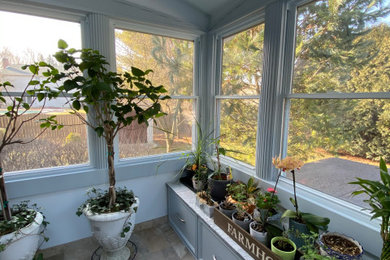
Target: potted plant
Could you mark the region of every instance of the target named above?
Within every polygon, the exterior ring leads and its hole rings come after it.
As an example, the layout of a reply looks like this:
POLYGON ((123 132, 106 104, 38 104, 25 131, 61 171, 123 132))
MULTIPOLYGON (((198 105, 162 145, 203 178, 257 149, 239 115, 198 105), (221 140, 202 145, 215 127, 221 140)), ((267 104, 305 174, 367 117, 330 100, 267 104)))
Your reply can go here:
POLYGON ((233 217, 232 216, 232 215, 236 209, 236 207, 234 203, 227 201, 229 200, 224 200, 219 204, 219 208, 221 212, 227 216, 229 218, 233 217))
POLYGON ((294 260, 297 248, 297 247, 293 241, 287 238, 280 236, 278 236, 271 239, 271 251, 277 255, 281 257, 281 259, 286 260, 294 260))
POLYGON ((206 165, 200 164, 202 165, 197 166, 194 172, 195 172, 192 178, 192 181, 193 187, 195 190, 196 191, 200 191, 204 189, 207 180, 208 174, 208 169, 206 165))
POLYGON ((251 216, 246 210, 244 204, 239 203, 237 204, 236 205, 236 211, 232 214, 232 218, 233 222, 241 227, 248 232, 249 232, 249 225, 252 221, 252 217, 251 216))
POLYGON ((247 183, 246 184, 240 181, 234 182, 227 184, 226 190, 227 192, 227 196, 226 200, 229 202, 236 204, 238 203, 242 204, 246 211, 250 214, 252 214, 254 209, 255 209, 255 197, 259 189, 258 187, 258 183, 254 181, 254 177, 250 177, 247 183))
POLYGON ((219 202, 225 199, 226 193, 226 188, 228 184, 232 182, 232 177, 230 168, 227 168, 226 172, 222 172, 220 160, 220 154, 224 155, 226 154, 226 150, 224 148, 220 147, 220 138, 215 139, 216 158, 217 162, 216 163, 216 167, 214 164, 214 170, 213 174, 209 177, 208 181, 208 185, 210 188, 210 193, 213 199, 219 202))
POLYGON ((304 244, 299 250, 302 254, 302 255, 299 260, 318 260, 335 259, 334 257, 324 256, 321 255, 319 251, 319 246, 317 242, 318 238, 318 234, 314 232, 310 232, 310 234, 301 234, 301 238, 304 240, 304 244))
POLYGON ((268 217, 272 216, 272 215, 276 214, 276 206, 279 202, 279 198, 275 193, 276 191, 270 187, 265 193, 259 192, 256 198, 256 209, 254 213, 253 212, 253 217, 254 221, 250 225, 250 234, 254 237, 259 241, 266 244, 267 238, 267 229, 266 231, 268 217))
MULTIPOLYGON (((0 83, 0 103, 7 107, 6 112, 0 116, 6 119, 6 123, 4 129, 0 134, 0 201, 1 205, 0 230, 0 259, 8 260, 19 259, 32 259, 38 247, 39 238, 43 233, 42 227, 47 225, 45 218, 34 205, 30 207, 24 202, 11 206, 8 200, 4 176, 3 166, 4 154, 5 148, 11 145, 21 145, 29 143, 35 140, 48 128, 50 128, 50 123, 57 123, 54 116, 44 119, 40 119, 42 131, 35 136, 27 140, 17 134, 22 130, 26 128, 27 123, 35 120, 39 121, 39 117, 42 113, 46 103, 47 99, 55 98, 59 93, 50 89, 49 84, 54 80, 54 75, 58 72, 54 67, 44 62, 34 64, 23 66, 22 69, 28 69, 32 73, 31 78, 21 92, 20 96, 16 97, 10 94, 15 86, 8 82, 0 83), (45 68, 43 81, 38 79, 39 73, 45 68), (39 102, 41 102, 39 109, 32 109, 39 102), (30 110, 31 114, 27 115, 30 110)), ((62 128, 62 126, 52 126, 53 130, 62 128)))
POLYGON ((63 82, 58 89, 65 93, 72 93, 68 99, 73 114, 77 115, 81 121, 93 129, 99 137, 104 138, 107 149, 108 175, 109 182, 108 191, 101 192, 94 189, 89 193, 91 197, 77 210, 77 215, 84 214, 90 222, 93 235, 103 249, 102 257, 114 259, 127 259, 130 255, 130 250, 125 246, 130 236, 135 223, 135 215, 139 202, 132 192, 125 189, 116 189, 116 184, 114 160, 114 140, 120 130, 134 122, 147 125, 149 121, 166 114, 162 112, 160 101, 170 97, 162 95, 168 91, 162 86, 154 86, 147 77, 151 70, 143 71, 133 66, 130 72, 120 74, 107 70, 108 62, 98 51, 89 49, 76 50, 68 47, 65 41, 61 40, 57 44, 60 50, 54 55, 56 59, 64 67, 64 72, 59 73, 55 76, 63 82), (83 115, 84 111, 90 119, 85 119, 83 115))
MULTIPOLYGON (((354 239, 345 235, 334 232, 325 232, 320 235, 319 240, 321 255, 326 256, 334 257, 338 259, 362 259, 364 251, 361 245, 354 239)), ((380 259, 386 259, 385 257, 380 259)))
POLYGON ((219 205, 213 200, 212 199, 210 195, 207 191, 200 191, 202 192, 197 192, 196 196, 197 196, 198 205, 207 216, 211 218, 213 215, 215 207, 219 205))
POLYGON ((372 219, 377 218, 381 218, 382 222, 381 225, 381 229, 380 233, 383 241, 382 253, 381 254, 381 259, 390 259, 390 224, 389 226, 390 218, 390 176, 385 162, 382 157, 380 160, 380 172, 381 181, 374 181, 365 179, 357 178, 358 180, 349 184, 359 185, 361 189, 353 192, 353 196, 364 193, 368 195, 369 199, 365 200, 371 208, 371 213, 373 214, 372 219))
POLYGON ((293 186, 294 198, 289 198, 294 207, 296 211, 287 210, 283 213, 282 218, 289 218, 289 238, 295 243, 298 248, 302 246, 304 242, 300 235, 301 233, 310 234, 310 230, 311 231, 318 233, 319 229, 327 230, 327 226, 331 219, 313 215, 315 214, 300 212, 299 210, 296 192, 295 170, 303 166, 303 162, 295 158, 291 157, 287 157, 282 160, 278 159, 275 159, 274 162, 275 167, 285 172, 290 171, 292 175, 293 179, 293 186))

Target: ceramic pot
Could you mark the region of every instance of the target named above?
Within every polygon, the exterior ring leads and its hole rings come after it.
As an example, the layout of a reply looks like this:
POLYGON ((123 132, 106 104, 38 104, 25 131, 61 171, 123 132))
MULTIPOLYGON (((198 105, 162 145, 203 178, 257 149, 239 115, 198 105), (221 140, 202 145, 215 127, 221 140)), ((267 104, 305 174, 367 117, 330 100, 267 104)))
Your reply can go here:
POLYGON ((310 234, 310 231, 306 225, 298 222, 294 220, 291 218, 289 218, 289 222, 288 237, 290 239, 295 243, 298 249, 304 245, 305 244, 304 240, 300 237, 300 234, 310 234))
POLYGON ((43 219, 42 213, 36 212, 36 215, 34 221, 25 227, 19 230, 9 234, 4 235, 0 237, 0 244, 5 244, 6 246, 5 250, 0 253, 0 260, 32 260, 38 248, 39 244, 40 234, 40 230, 43 219))
POLYGON ((202 191, 204 189, 205 183, 203 180, 199 180, 194 177, 192 177, 192 184, 195 191, 202 191))
POLYGON ((214 180, 211 176, 208 180, 208 184, 210 188, 210 194, 213 200, 218 202, 218 203, 225 199, 225 197, 227 194, 226 188, 227 184, 232 183, 232 180, 214 180))
POLYGON ((257 230, 253 229, 253 225, 257 224, 257 222, 256 221, 252 221, 249 226, 250 230, 250 235, 254 237, 255 239, 264 244, 266 244, 267 240, 267 233, 266 231, 262 232, 256 231, 257 230))
POLYGON ((271 248, 272 252, 281 257, 281 259, 286 260, 294 260, 296 252, 297 247, 294 242, 287 238, 283 237, 273 237, 271 241, 271 248), (290 252, 284 251, 283 251, 274 246, 274 242, 275 243, 280 240, 285 241, 290 244, 294 248, 293 251, 288 251, 290 252))
POLYGON ((232 218, 233 222, 241 227, 248 232, 249 232, 249 225, 252 221, 252 217, 248 213, 244 213, 248 216, 248 220, 244 221, 246 220, 242 221, 235 218, 237 217, 235 217, 237 213, 237 211, 232 214, 232 218))
POLYGON ((90 223, 93 236, 104 250, 101 256, 101 259, 113 260, 126 259, 130 258, 130 250, 125 246, 131 235, 135 225, 136 209, 139 205, 139 200, 137 197, 135 202, 127 213, 123 211, 103 214, 95 214, 90 211, 87 206, 84 213, 90 223), (121 233, 126 225, 130 225, 130 231, 125 233, 125 237, 121 237, 121 233))
POLYGON ((350 260, 362 259, 364 251, 362 246, 361 246, 359 242, 352 238, 342 234, 335 232, 326 232, 321 234, 318 240, 318 242, 320 246, 320 251, 321 255, 325 256, 334 257, 337 259, 350 260), (343 254, 333 250, 326 245, 324 243, 322 238, 327 235, 338 236, 348 240, 354 244, 358 247, 360 252, 359 254, 355 256, 343 254))
POLYGON ((232 218, 232 214, 236 211, 235 207, 234 209, 223 209, 225 208, 221 207, 222 201, 219 205, 219 208, 221 212, 229 218, 231 219, 232 218))
POLYGON ((214 210, 217 205, 218 204, 211 206, 207 204, 201 204, 200 207, 205 214, 209 217, 212 218, 214 213, 214 210))

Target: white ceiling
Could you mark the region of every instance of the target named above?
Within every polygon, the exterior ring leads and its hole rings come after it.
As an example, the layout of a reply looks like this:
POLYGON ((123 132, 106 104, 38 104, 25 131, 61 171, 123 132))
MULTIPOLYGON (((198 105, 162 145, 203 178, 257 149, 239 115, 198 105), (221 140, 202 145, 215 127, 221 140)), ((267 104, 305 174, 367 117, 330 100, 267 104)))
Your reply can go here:
POLYGON ((243 0, 181 0, 188 3, 201 11, 206 14, 210 15, 210 16, 215 14, 219 10, 225 10, 227 6, 228 7, 234 8, 238 3, 243 2, 243 0))

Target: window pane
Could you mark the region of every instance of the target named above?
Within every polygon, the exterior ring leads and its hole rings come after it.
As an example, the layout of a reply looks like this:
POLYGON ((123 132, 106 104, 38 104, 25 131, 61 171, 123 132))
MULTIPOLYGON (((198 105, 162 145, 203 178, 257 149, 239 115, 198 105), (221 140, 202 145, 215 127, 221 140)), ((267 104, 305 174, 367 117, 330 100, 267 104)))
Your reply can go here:
POLYGON ((256 135, 257 127, 258 109, 259 101, 256 99, 242 99, 240 100, 221 100, 220 123, 221 145, 224 148, 235 152, 227 152, 227 156, 255 166, 256 135))
POLYGON ((115 29, 116 43, 116 56, 117 68, 119 72, 130 71, 132 65, 143 70, 152 69, 154 72, 150 74, 150 80, 156 85, 164 85, 170 95, 193 95, 193 57, 194 49, 192 41, 183 40, 129 31, 115 29))
POLYGON ((390 161, 390 133, 389 129, 390 123, 390 100, 372 100, 368 99, 362 100, 304 100, 291 100, 291 109, 289 127, 288 154, 300 157, 306 163, 296 175, 299 183, 303 184, 331 195, 351 202, 364 207, 363 199, 366 197, 360 195, 352 198, 350 193, 358 187, 348 184, 357 177, 376 180, 380 179, 378 167, 379 158, 383 157, 386 161, 390 161))
MULTIPOLYGON (((42 131, 39 120, 51 116, 56 115, 56 120, 65 127, 59 130, 47 130, 34 141, 30 143, 21 145, 17 144, 7 146, 2 156, 3 168, 7 172, 59 166, 63 166, 75 164, 83 164, 88 162, 88 155, 86 126, 75 116, 68 113, 68 106, 64 105, 66 102, 65 98, 58 98, 47 103, 43 112, 39 117, 25 123, 22 129, 17 135, 15 140, 29 141, 39 135, 42 131)), ((8 119, 4 114, 7 111, 5 107, 0 107, 0 138, 4 134, 8 119)), ((38 111, 40 111, 41 105, 37 104, 25 114, 22 115, 19 122, 30 119, 35 116, 38 111)))
MULTIPOLYGON (((195 117, 193 113, 194 101, 192 100, 178 99, 162 100, 162 111, 168 114, 157 119, 157 124, 149 123, 149 126, 134 123, 121 130, 119 133, 119 138, 120 158, 136 157, 143 156, 167 153, 172 152, 191 150, 192 140, 192 131, 193 121, 195 117)), ((143 101, 146 106, 148 101, 143 101)))
MULTIPOLYGON (((52 55, 58 50, 57 43, 59 39, 64 39, 71 46, 75 48, 81 48, 81 31, 79 23, 0 11, 0 54, 1 58, 0 77, 0 82, 9 81, 16 87, 8 91, 17 92, 22 92, 31 78, 31 72, 20 69, 22 65, 44 60, 54 66, 58 65, 52 55), (40 29, 44 23, 45 31, 40 29)), ((87 137, 86 128, 76 116, 68 114, 65 98, 59 98, 47 103, 41 116, 27 123, 17 137, 25 141, 30 140, 40 133, 41 128, 38 119, 56 115, 59 122, 66 125, 63 129, 53 131, 47 130, 33 142, 25 145, 16 145, 8 146, 2 156, 5 172, 77 164, 83 164, 88 162, 87 137)), ((43 103, 35 103, 31 110, 20 118, 24 120, 33 117, 40 109, 43 103)), ((5 116, 0 116, 0 135, 4 134, 7 120, 5 116)), ((6 107, 0 107, 0 115, 4 115, 6 107)), ((25 101, 30 102, 32 97, 26 97, 25 101)), ((36 80, 42 80, 39 75, 36 80)), ((52 88, 56 87, 53 83, 52 88)))
POLYGON ((259 25, 226 38, 223 41, 223 57, 222 80, 221 95, 259 95, 262 82, 263 51, 264 35, 264 24, 259 25))
POLYGON ((298 93, 354 92, 375 92, 390 91, 390 79, 389 75, 390 67, 390 15, 388 11, 389 1, 359 1, 349 0, 336 2, 323 0, 308 4, 298 8, 296 42, 296 55, 294 66, 293 92, 298 93))

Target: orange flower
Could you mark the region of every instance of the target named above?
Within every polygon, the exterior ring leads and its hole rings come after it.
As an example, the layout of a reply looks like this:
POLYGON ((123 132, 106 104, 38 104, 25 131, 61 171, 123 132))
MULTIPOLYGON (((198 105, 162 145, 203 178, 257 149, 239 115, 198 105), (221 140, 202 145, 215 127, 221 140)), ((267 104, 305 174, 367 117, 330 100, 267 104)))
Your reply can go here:
POLYGON ((197 165, 195 164, 193 164, 191 168, 193 172, 194 171, 197 169, 197 165))
POLYGON ((296 158, 288 156, 283 159, 282 159, 279 157, 277 157, 273 158, 273 164, 276 168, 281 169, 284 171, 289 171, 293 170, 298 169, 304 165, 304 163, 297 158, 296 158))

